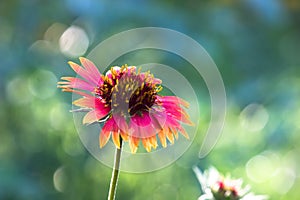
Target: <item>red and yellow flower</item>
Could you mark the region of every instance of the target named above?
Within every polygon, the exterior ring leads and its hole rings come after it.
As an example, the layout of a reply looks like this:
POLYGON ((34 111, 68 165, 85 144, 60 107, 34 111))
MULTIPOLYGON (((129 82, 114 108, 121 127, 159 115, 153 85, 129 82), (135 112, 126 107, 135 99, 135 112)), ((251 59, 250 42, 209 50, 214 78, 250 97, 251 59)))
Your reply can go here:
POLYGON ((161 81, 148 72, 142 73, 133 66, 112 67, 105 75, 101 74, 95 65, 88 59, 80 57, 81 66, 73 62, 69 62, 70 67, 82 78, 68 77, 61 77, 62 81, 58 82, 58 87, 67 92, 72 92, 83 96, 72 104, 89 110, 83 119, 83 124, 90 124, 96 122, 104 122, 99 138, 100 147, 102 147, 108 142, 111 136, 115 145, 119 148, 121 141, 128 141, 132 153, 136 152, 141 141, 145 149, 150 152, 152 148, 157 149, 157 136, 163 148, 167 146, 167 139, 170 143, 174 143, 174 138, 178 139, 178 131, 185 137, 190 138, 180 123, 192 124, 187 113, 184 109, 188 107, 188 103, 180 98, 173 96, 162 96, 158 94, 162 89, 161 81))

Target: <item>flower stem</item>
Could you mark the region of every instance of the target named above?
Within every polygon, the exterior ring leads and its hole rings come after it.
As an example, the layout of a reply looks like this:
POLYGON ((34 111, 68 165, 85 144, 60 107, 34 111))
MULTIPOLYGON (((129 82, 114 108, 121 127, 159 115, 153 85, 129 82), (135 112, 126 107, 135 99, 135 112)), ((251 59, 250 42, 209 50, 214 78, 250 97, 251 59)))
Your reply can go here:
POLYGON ((121 157, 122 145, 122 139, 120 136, 120 148, 116 148, 114 164, 114 166, 110 183, 109 193, 108 196, 108 200, 115 200, 115 196, 116 192, 118 179, 119 175, 120 161, 121 157))

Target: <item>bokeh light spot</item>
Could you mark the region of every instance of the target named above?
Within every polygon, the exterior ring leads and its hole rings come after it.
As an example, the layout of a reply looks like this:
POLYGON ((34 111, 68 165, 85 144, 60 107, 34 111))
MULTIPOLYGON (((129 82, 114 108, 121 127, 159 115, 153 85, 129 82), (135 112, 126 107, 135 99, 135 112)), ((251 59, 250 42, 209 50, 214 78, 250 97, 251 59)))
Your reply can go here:
POLYGON ((262 130, 266 125, 269 119, 269 115, 267 111, 263 105, 257 104, 251 104, 247 106, 246 106, 240 114, 240 120, 242 127, 248 130, 249 131, 254 132, 262 130))
POLYGON ((66 104, 61 103, 52 107, 49 118, 51 126, 55 129, 57 130, 61 130, 65 128, 65 124, 67 120, 68 105, 66 104))
POLYGON ((300 156, 299 158, 300 150, 298 149, 294 149, 296 150, 293 150, 287 153, 284 157, 283 162, 286 167, 291 169, 295 172, 297 177, 300 178, 300 156))
POLYGON ((46 70, 37 70, 37 71, 33 73, 30 77, 29 82, 29 87, 30 91, 34 96, 39 98, 42 99, 46 99, 54 95, 55 91, 57 90, 56 86, 57 80, 56 76, 51 72, 46 70))
POLYGON ((279 194, 286 194, 291 188, 294 184, 296 177, 296 176, 293 170, 289 168, 282 168, 278 169, 272 179, 270 186, 273 190, 275 192, 279 194))
POLYGON ((62 34, 59 40, 59 44, 61 52, 67 56, 71 57, 75 57, 82 56, 87 51, 89 44, 89 39, 85 31, 81 28, 77 26, 71 26, 62 34))
POLYGON ((276 160, 262 154, 260 155, 255 156, 248 161, 246 165, 246 172, 248 177, 253 181, 259 183, 267 181, 276 171, 277 169, 278 163, 276 163, 276 160))
POLYGON ((66 186, 67 178, 66 179, 65 167, 61 166, 63 167, 59 167, 55 172, 53 176, 53 182, 54 186, 57 191, 62 192, 65 190, 66 186))
POLYGON ((7 96, 10 102, 14 104, 19 105, 29 103, 32 99, 32 95, 29 89, 28 84, 28 79, 25 77, 16 77, 7 84, 6 91, 7 96))
POLYGON ((52 50, 54 50, 50 42, 45 40, 38 40, 36 41, 28 48, 29 52, 38 53, 40 54, 43 53, 49 54, 51 52, 55 52, 52 50))
POLYGON ((55 23, 53 24, 48 28, 44 34, 44 40, 51 42, 53 44, 58 46, 59 44, 59 40, 64 31, 67 29, 67 26, 63 24, 59 23, 55 23))

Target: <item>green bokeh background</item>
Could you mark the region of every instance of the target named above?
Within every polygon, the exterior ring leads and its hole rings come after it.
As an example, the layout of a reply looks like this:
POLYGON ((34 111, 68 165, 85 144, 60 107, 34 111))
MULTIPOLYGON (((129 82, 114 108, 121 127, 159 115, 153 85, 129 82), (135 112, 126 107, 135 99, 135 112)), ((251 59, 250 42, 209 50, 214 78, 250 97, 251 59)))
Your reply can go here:
POLYGON ((106 199, 111 174, 111 170, 92 157, 83 146, 76 131, 71 112, 71 95, 62 93, 56 87, 57 80, 63 75, 75 75, 67 65, 68 59, 78 62, 77 57, 86 55, 100 42, 112 35, 132 28, 152 26, 168 28, 184 33, 199 42, 211 56, 222 74, 227 94, 227 117, 222 135, 214 149, 206 158, 199 159, 197 155, 210 118, 210 109, 209 94, 203 81, 187 70, 188 64, 176 56, 158 51, 146 50, 126 55, 115 61, 114 64, 132 64, 155 61, 169 65, 186 74, 192 84, 200 84, 202 90, 198 91, 201 115, 198 133, 192 145, 179 160, 167 167, 155 172, 140 174, 121 173, 117 195, 117 199, 144 200, 190 200, 200 197, 200 186, 192 170, 193 166, 198 165, 202 170, 212 165, 224 173, 229 173, 251 185, 254 193, 270 195, 270 199, 299 199, 300 173, 300 134, 300 77, 300 0, 240 0, 184 1, 158 0, 124 1, 64 0, 59 1, 41 0, 0 0, 0 7, 0 165, 0 199, 7 200, 58 199, 106 199), (72 25, 79 27, 84 30, 89 42, 85 52, 83 41, 78 40, 79 48, 84 48, 83 52, 62 53, 59 39, 65 30, 72 25))

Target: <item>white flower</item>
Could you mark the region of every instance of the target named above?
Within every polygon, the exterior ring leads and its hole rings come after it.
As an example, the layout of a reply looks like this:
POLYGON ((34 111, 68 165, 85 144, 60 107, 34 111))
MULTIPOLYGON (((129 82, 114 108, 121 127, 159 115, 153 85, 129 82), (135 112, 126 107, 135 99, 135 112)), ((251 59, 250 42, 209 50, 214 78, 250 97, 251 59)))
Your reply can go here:
POLYGON ((212 167, 202 173, 199 168, 195 167, 193 169, 196 175, 201 186, 202 194, 197 200, 265 200, 269 198, 264 195, 255 195, 249 192, 251 187, 249 185, 242 187, 243 182, 242 179, 231 179, 229 175, 225 177, 221 174, 220 174, 216 168, 212 167))

